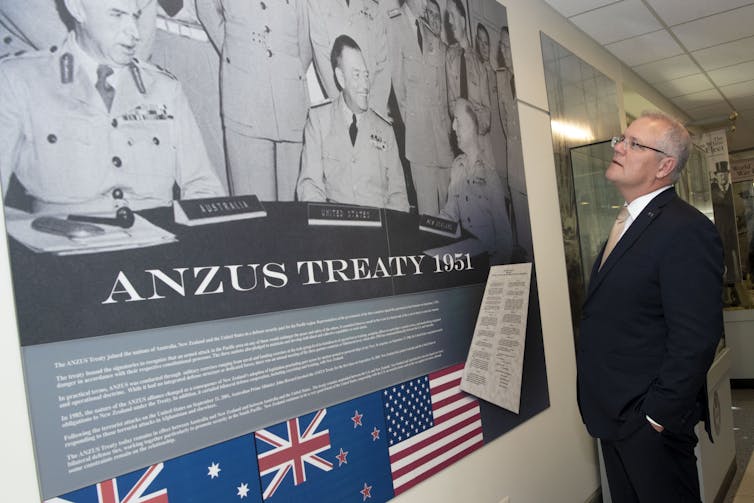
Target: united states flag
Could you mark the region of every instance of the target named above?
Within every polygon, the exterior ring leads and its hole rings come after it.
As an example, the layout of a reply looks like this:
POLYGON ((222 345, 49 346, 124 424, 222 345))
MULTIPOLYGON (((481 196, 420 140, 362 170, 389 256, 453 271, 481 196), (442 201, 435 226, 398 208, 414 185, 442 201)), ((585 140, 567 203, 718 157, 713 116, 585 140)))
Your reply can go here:
POLYGON ((469 454, 483 445, 483 440, 480 410, 478 401, 462 392, 459 387, 464 364, 460 364, 386 389, 383 393, 383 400, 389 444, 389 452, 394 491, 398 495, 469 454))

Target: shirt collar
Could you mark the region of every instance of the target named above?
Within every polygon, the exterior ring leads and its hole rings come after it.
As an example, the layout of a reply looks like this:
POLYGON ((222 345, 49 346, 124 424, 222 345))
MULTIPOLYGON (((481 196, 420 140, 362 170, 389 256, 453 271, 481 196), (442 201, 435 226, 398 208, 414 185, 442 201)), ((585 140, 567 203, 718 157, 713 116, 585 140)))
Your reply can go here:
POLYGON ((356 117, 357 125, 359 125, 361 121, 361 117, 364 113, 356 113, 351 110, 346 103, 344 95, 341 90, 340 99, 340 104, 341 112, 343 115, 345 123, 349 125, 351 124, 353 119, 353 115, 357 116, 356 117))
MULTIPOLYGON (((87 76, 93 85, 98 81, 97 70, 99 63, 80 47, 76 38, 75 32, 71 31, 70 45, 74 56, 74 60, 78 62, 86 76, 87 76)), ((118 88, 116 84, 124 67, 118 67, 110 65, 114 72, 107 78, 107 82, 114 88, 118 88)))
POLYGON ((635 199, 629 204, 626 206, 630 215, 631 221, 635 220, 652 200, 658 195, 668 189, 672 188, 672 185, 667 185, 647 194, 641 196, 635 199))
POLYGON ((408 3, 404 3, 404 11, 409 21, 412 26, 415 26, 415 24, 418 19, 413 13, 411 9, 409 8, 408 3))

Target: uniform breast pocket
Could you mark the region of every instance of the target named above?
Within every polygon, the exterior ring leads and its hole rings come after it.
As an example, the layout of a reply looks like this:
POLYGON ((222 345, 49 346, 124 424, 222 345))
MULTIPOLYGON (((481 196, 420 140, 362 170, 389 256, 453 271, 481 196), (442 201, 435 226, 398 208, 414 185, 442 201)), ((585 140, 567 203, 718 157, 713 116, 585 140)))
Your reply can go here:
POLYGON ((423 66, 419 60, 409 55, 404 54, 403 59, 403 64, 407 80, 414 82, 421 82, 422 80, 427 78, 427 76, 423 75, 424 71, 423 66))
POLYGON ((343 171, 345 163, 341 155, 337 152, 330 149, 324 149, 322 154, 323 170, 324 176, 329 179, 342 178, 344 175, 343 171))
POLYGON ((56 199, 57 194, 63 195, 63 199, 76 198, 89 198, 96 194, 106 176, 108 143, 105 135, 89 121, 66 117, 59 120, 49 120, 46 128, 35 131, 35 141, 37 158, 28 166, 29 171, 23 177, 30 190, 48 199, 56 199))
POLYGON ((138 193, 169 195, 175 180, 176 166, 175 143, 173 139, 173 119, 162 120, 140 121, 124 126, 120 144, 114 147, 123 154, 117 154, 122 160, 119 173, 127 177, 129 182, 138 193))

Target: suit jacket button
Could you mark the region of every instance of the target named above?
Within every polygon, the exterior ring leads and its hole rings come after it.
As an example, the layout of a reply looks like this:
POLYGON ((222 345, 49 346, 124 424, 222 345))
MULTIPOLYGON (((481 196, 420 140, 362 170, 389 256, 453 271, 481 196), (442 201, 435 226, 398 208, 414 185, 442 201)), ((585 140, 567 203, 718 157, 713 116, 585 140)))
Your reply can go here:
POLYGON ((118 188, 115 188, 112 192, 112 197, 115 199, 122 199, 123 197, 123 193, 122 189, 118 188))
POLYGON ((154 137, 153 136, 152 141, 154 145, 159 145, 160 143, 160 141, 158 137, 154 137))
POLYGON ((117 168, 121 167, 122 165, 122 161, 118 156, 114 156, 112 159, 112 164, 117 168))
POLYGON ((271 50, 269 49, 267 49, 266 53, 269 59, 270 58, 271 58, 273 54, 271 50))
POLYGON ((52 144, 56 143, 57 139, 57 136, 54 134, 49 134, 47 137, 47 141, 52 144))

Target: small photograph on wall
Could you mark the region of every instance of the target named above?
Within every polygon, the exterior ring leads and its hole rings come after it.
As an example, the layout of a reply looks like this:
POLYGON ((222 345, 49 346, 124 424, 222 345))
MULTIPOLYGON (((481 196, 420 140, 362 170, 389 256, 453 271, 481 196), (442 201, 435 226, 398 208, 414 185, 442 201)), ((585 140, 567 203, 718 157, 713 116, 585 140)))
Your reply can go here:
POLYGON ((248 448, 247 456, 233 461, 245 476, 232 490, 261 498, 279 484, 291 484, 298 499, 314 485, 311 469, 334 473, 357 456, 336 442, 340 416, 376 450, 388 469, 379 486, 359 480, 355 495, 385 500, 426 478, 549 407, 537 289, 533 287, 529 304, 520 412, 516 415, 457 391, 490 265, 534 262, 506 8, 492 0, 293 0, 282 2, 223 0, 8 0, 0 8, 0 180, 17 318, 42 497, 84 502, 103 491, 120 502, 132 486, 140 498, 167 501, 172 481, 199 486, 201 477, 174 480, 184 463, 196 463, 212 481, 231 472, 213 458, 248 448), (385 404, 408 387, 428 414, 416 425, 385 404), (311 447, 274 469, 264 453, 302 442, 311 447), (387 416, 413 433, 391 437, 387 416), (421 457, 422 463, 395 462, 391 444, 405 456, 421 457), (458 395, 449 417, 443 392, 458 395))

